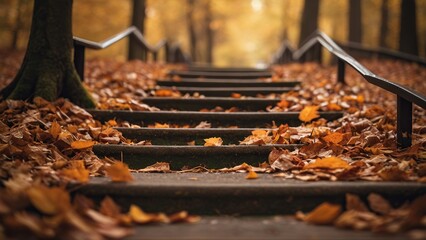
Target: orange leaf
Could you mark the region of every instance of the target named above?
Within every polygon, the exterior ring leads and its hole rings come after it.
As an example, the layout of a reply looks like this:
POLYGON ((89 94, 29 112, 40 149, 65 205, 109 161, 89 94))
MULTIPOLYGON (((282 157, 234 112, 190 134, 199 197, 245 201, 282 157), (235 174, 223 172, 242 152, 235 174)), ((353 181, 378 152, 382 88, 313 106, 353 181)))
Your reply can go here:
POLYGON ((340 205, 332 204, 325 202, 320 205, 314 209, 314 210, 307 214, 303 221, 314 224, 319 224, 323 225, 328 224, 332 224, 337 218, 341 213, 341 207, 340 205))
POLYGON ((129 215, 135 223, 145 224, 146 223, 152 222, 154 218, 154 215, 152 214, 145 213, 144 211, 137 206, 132 204, 130 207, 129 211, 129 215))
POLYGON ((340 143, 343 139, 344 134, 337 132, 333 132, 335 133, 331 133, 324 137, 323 136, 323 140, 327 142, 336 144, 340 143))
POLYGON ((155 95, 161 97, 168 97, 173 96, 173 91, 169 89, 159 89, 155 91, 155 95))
POLYGON ((338 111, 342 110, 342 107, 339 105, 335 103, 329 103, 327 106, 327 108, 331 111, 338 111))
POLYGON ((127 165, 121 162, 116 162, 110 166, 106 167, 106 171, 108 176, 110 177, 113 182, 128 182, 133 180, 133 176, 131 174, 127 165))
POLYGON ((289 107, 290 103, 284 99, 281 100, 281 101, 277 103, 277 106, 284 109, 288 107, 289 107))
POLYGON ((342 168, 346 169, 350 168, 350 165, 345 161, 340 158, 336 157, 326 157, 328 158, 318 159, 314 162, 304 166, 304 169, 313 169, 317 168, 330 169, 335 169, 342 168))
POLYGON ((76 160, 74 161, 70 161, 71 165, 71 167, 67 169, 64 169, 60 171, 60 174, 71 179, 72 179, 85 183, 89 181, 89 171, 85 168, 83 160, 76 160))
POLYGON ((308 122, 314 119, 319 117, 318 111, 319 107, 317 106, 307 106, 300 112, 299 116, 299 120, 303 121, 304 122, 308 122))
POLYGON ((221 146, 223 142, 223 140, 219 137, 214 137, 210 138, 204 139, 205 143, 204 146, 221 146))
POLYGON ((59 135, 61 132, 61 127, 55 120, 53 123, 52 121, 51 128, 49 129, 49 133, 54 137, 52 138, 57 139, 59 135))
POLYGON ((170 125, 168 124, 155 123, 154 129, 155 128, 170 128, 170 125))
POLYGON ((89 148, 94 147, 92 146, 96 143, 93 141, 78 140, 71 143, 71 148, 73 149, 80 150, 89 148))
POLYGON ((231 96, 233 98, 241 98, 242 95, 238 93, 232 93, 231 96))
POLYGON ((268 135, 268 131, 267 130, 257 129, 255 130, 254 130, 251 132, 253 136, 262 138, 263 137, 267 136, 268 135))
POLYGON ((245 178, 248 179, 257 179, 258 177, 257 173, 251 170, 249 170, 249 171, 245 178))

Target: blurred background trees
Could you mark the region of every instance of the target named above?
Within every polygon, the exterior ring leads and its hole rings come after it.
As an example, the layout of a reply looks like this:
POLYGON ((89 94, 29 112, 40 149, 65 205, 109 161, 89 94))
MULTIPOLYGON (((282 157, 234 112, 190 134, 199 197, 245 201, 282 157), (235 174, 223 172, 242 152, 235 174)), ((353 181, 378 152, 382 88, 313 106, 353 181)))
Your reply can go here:
MULTIPOLYGON (((335 39, 342 42, 350 41, 359 42, 364 45, 374 47, 381 46, 425 57, 426 53, 426 1, 422 0, 307 0, 308 5, 302 0, 139 0, 105 1, 101 0, 74 0, 74 35, 98 41, 117 33, 132 24, 139 27, 149 42, 153 44, 164 38, 181 45, 186 53, 191 53, 193 60, 220 65, 261 65, 269 62, 271 56, 278 48, 282 40, 287 37, 295 48, 311 32, 312 26, 316 26, 335 39), (313 13, 305 14, 309 10, 313 13)), ((0 0, 0 49, 25 49, 29 33, 33 0, 0 0)), ((136 50, 128 51, 128 45, 133 49, 139 49, 131 41, 124 41, 105 51, 89 51, 88 56, 114 57, 124 60, 129 56, 132 60, 144 55, 136 50)))

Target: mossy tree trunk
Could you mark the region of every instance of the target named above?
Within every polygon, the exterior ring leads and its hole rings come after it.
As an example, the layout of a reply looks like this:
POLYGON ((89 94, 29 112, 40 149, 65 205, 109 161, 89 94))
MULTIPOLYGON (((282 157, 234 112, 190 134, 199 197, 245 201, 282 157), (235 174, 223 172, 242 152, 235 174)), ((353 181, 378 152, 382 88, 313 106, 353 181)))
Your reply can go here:
POLYGON ((13 82, 0 92, 1 99, 10 99, 31 100, 35 97, 41 97, 49 101, 53 101, 60 97, 68 98, 74 103, 83 107, 91 108, 95 107, 95 103, 80 81, 72 61, 72 50, 73 46, 72 33, 72 0, 35 0, 31 30, 27 51, 20 69, 13 82))

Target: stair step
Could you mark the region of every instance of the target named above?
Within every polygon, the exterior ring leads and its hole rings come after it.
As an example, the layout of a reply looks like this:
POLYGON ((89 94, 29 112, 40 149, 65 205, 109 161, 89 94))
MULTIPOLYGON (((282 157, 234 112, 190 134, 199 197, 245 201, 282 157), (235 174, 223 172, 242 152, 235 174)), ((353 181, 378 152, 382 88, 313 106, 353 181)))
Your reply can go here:
POLYGON ((202 109, 213 109, 219 106, 226 110, 227 109, 234 107, 238 108, 241 111, 257 111, 261 110, 265 111, 268 106, 275 106, 281 99, 252 98, 241 99, 237 98, 221 97, 190 98, 181 98, 159 97, 149 97, 141 99, 142 102, 151 106, 154 106, 163 110, 167 110, 172 109, 184 111, 198 111, 202 109))
POLYGON ((272 73, 270 71, 262 72, 221 72, 193 71, 172 71, 168 74, 172 76, 176 75, 181 77, 190 78, 219 78, 240 79, 251 79, 264 78, 268 78, 272 77, 272 73))
MULTIPOLYGON (((89 109, 88 112, 96 119, 102 122, 108 121, 112 119, 123 120, 143 126, 156 123, 163 123, 187 125, 187 124, 197 126, 202 120, 211 123, 212 127, 219 127, 236 126, 246 128, 251 128, 266 127, 274 121, 278 127, 281 124, 287 124, 290 126, 297 126, 301 124, 301 122, 298 118, 300 112, 235 112, 231 113, 221 112, 204 112, 182 111, 172 112, 174 111, 158 111, 154 112, 138 111, 112 110, 103 110, 89 109)), ((333 120, 343 117, 343 112, 319 112, 320 117, 329 120, 333 120)))
POLYGON ((189 79, 187 80, 181 80, 177 81, 169 80, 158 80, 157 83, 160 86, 165 86, 188 87, 294 87, 301 83, 297 81, 290 81, 270 82, 254 80, 213 80, 207 79, 203 80, 197 79, 189 79))
POLYGON ((235 93, 241 94, 243 96, 253 96, 273 94, 280 94, 294 90, 294 88, 288 87, 231 87, 210 87, 206 88, 198 87, 163 87, 160 89, 172 89, 177 90, 183 94, 191 94, 198 93, 202 95, 208 96, 225 97, 231 97, 235 93))
POLYGON ((377 193, 389 199, 392 204, 399 205, 416 197, 426 194, 426 185, 418 182, 333 182, 327 181, 305 182, 289 179, 278 178, 270 174, 258 174, 259 178, 252 180, 245 179, 246 173, 134 173, 134 182, 126 183, 112 183, 105 177, 92 178, 89 183, 80 187, 77 192, 100 200, 106 196, 112 196, 121 206, 126 207, 133 203, 138 203, 146 212, 155 212, 162 211, 169 213, 186 210, 193 214, 215 215, 220 214, 254 215, 279 214, 293 214, 298 210, 309 211, 324 201, 344 204, 346 192, 366 197, 369 193, 377 193))
POLYGON ((100 157, 110 157, 121 160, 128 164, 130 168, 135 169, 143 168, 158 162, 166 162, 170 163, 171 168, 175 170, 180 170, 185 167, 194 168, 192 167, 203 166, 212 169, 231 167, 245 163, 256 166, 268 160, 269 154, 273 148, 282 148, 292 150, 303 145, 286 145, 282 144, 257 146, 251 145, 230 145, 210 147, 198 146, 168 146, 146 145, 129 145, 107 144, 98 144, 93 147, 94 153, 100 157))
MULTIPOLYGON (((203 129, 191 128, 121 128, 115 128, 120 131, 124 137, 138 141, 146 140, 150 140, 153 145, 187 145, 188 142, 195 141, 195 145, 204 145, 204 139, 214 137, 221 137, 224 145, 237 144, 245 138, 250 135, 254 128, 207 128, 203 129)), ((271 129, 263 129, 267 131, 271 129)))
POLYGON ((230 72, 237 73, 256 72, 270 72, 271 70, 267 68, 260 68, 240 67, 222 67, 202 66, 197 66, 191 65, 193 66, 188 66, 188 67, 187 71, 198 72, 230 72))
POLYGON ((253 240, 257 239, 278 240, 314 239, 317 240, 383 240, 395 240, 408 239, 407 235, 402 233, 388 234, 380 234, 367 231, 349 231, 345 229, 339 229, 332 226, 325 226, 313 225, 298 221, 293 216, 281 216, 280 213, 276 213, 272 216, 245 216, 241 217, 231 216, 202 216, 200 222, 193 224, 154 224, 139 226, 136 225, 134 235, 125 238, 125 240, 143 240, 147 239, 154 240, 161 239, 186 240, 190 239, 195 240, 215 240, 219 239, 234 240, 253 240))

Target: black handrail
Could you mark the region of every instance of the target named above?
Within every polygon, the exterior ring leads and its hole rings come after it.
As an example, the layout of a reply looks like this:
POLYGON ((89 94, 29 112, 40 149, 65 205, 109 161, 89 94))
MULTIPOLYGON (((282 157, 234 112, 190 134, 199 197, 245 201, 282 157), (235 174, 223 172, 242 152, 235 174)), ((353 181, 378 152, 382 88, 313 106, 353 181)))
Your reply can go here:
POLYGON ((135 36, 138 41, 147 51, 152 53, 154 61, 158 60, 157 59, 159 50, 166 46, 167 41, 163 39, 159 41, 156 45, 152 46, 146 41, 139 29, 134 26, 131 26, 117 34, 105 40, 100 42, 96 42, 85 39, 78 37, 73 36, 74 44, 74 64, 76 68, 78 74, 83 81, 84 77, 85 50, 87 48, 95 50, 99 50, 107 48, 112 45, 121 40, 131 35, 131 34, 135 36))
POLYGON ((337 44, 348 51, 352 51, 363 52, 369 54, 373 54, 379 56, 406 61, 413 62, 423 66, 426 66, 426 59, 413 55, 381 47, 371 47, 365 46, 359 43, 354 42, 340 43, 340 42, 337 44))
POLYGON ((403 148, 411 146, 412 138, 412 113, 413 103, 425 109, 426 109, 426 96, 399 84, 389 81, 374 74, 348 54, 326 34, 317 30, 309 38, 298 50, 294 52, 293 57, 295 60, 299 60, 305 54, 314 46, 318 43, 325 48, 336 57, 338 58, 337 63, 337 78, 340 83, 345 83, 345 64, 349 65, 362 75, 364 79, 365 79, 372 84, 384 89, 397 95, 397 140, 398 146, 403 148))
POLYGON ((279 49, 272 59, 272 64, 281 64, 288 63, 293 61, 293 53, 295 50, 291 45, 289 41, 288 40, 284 40, 281 44, 280 48, 279 49))

